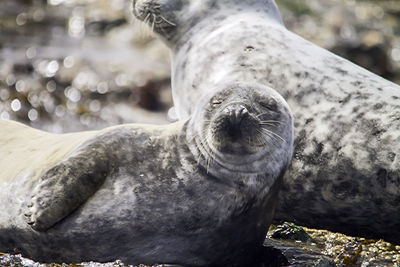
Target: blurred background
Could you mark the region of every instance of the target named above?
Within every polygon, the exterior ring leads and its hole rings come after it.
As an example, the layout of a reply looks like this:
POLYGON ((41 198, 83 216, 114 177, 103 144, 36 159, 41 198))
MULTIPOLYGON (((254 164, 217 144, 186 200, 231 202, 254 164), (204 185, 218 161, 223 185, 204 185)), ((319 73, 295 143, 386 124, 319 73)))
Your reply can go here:
MULTIPOLYGON (((0 9, 0 118, 17 120, 35 127, 58 133, 90 129, 97 129, 110 125, 132 122, 168 123, 168 111, 171 106, 169 52, 167 48, 150 33, 142 23, 135 21, 131 13, 131 0, 1 0, 0 9)), ((400 83, 400 0, 277 0, 278 4, 287 27, 307 39, 344 57, 396 83, 400 83)))

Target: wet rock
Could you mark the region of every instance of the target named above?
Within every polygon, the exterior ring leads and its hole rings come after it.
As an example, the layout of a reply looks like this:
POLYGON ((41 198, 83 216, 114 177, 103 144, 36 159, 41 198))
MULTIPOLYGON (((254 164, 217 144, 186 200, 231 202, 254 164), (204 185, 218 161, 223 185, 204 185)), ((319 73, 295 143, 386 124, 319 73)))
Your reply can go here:
POLYGON ((304 242, 313 242, 313 239, 306 233, 302 227, 298 226, 293 223, 287 222, 283 223, 283 224, 276 226, 276 229, 272 231, 272 233, 268 236, 271 238, 289 240, 296 240, 304 242))
POLYGON ((295 247, 292 243, 287 243, 267 238, 264 242, 264 246, 279 251, 286 259, 288 263, 279 266, 291 266, 296 267, 305 266, 332 267, 336 266, 335 262, 330 258, 320 253, 313 251, 309 251, 299 247, 295 247))
POLYGON ((309 235, 313 238, 315 243, 307 244, 301 244, 301 246, 306 246, 308 250, 316 251, 333 258, 336 263, 341 266, 374 266, 378 267, 385 266, 396 266, 396 264, 400 262, 400 246, 396 246, 382 240, 372 240, 356 237, 347 236, 339 233, 335 233, 324 230, 320 230, 304 228, 309 235))
POLYGON ((21 267, 45 267, 45 265, 44 264, 36 263, 33 261, 22 257, 20 254, 16 255, 6 254, 0 253, 0 266, 21 267))
MULTIPOLYGON (((78 264, 65 264, 67 263, 57 264, 53 263, 47 264, 39 263, 23 257, 20 254, 16 255, 6 254, 0 253, 0 266, 5 267, 134 267, 131 265, 126 265, 118 260, 114 262, 107 263, 89 262, 82 263, 78 264)), ((156 265, 155 267, 160 267, 163 265, 156 265)), ((145 265, 140 265, 140 267, 145 267, 145 265)))
POLYGON ((166 86, 170 81, 169 79, 165 81, 148 81, 144 86, 140 87, 137 88, 138 93, 139 97, 138 102, 137 104, 141 107, 148 110, 155 111, 166 110, 166 106, 164 102, 163 104, 160 94, 160 90, 161 91, 163 86, 166 86))

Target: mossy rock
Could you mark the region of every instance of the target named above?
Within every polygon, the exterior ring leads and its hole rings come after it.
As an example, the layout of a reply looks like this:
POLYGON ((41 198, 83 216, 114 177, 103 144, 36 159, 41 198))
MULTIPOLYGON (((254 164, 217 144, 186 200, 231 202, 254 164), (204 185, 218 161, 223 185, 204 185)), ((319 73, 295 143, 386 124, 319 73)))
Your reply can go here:
POLYGON ((312 242, 314 241, 305 231, 302 227, 298 226, 293 223, 287 222, 286 222, 281 225, 278 225, 275 230, 273 230, 272 234, 269 236, 272 238, 288 240, 295 240, 305 242, 312 242))

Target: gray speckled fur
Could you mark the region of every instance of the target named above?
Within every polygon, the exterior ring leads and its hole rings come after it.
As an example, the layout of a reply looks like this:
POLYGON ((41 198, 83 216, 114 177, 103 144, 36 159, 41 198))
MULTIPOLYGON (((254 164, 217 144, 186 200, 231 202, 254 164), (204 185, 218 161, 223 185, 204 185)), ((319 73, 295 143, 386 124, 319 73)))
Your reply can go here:
MULTIPOLYGON (((238 92, 226 94, 221 108, 210 108, 209 98, 192 119, 165 126, 123 125, 93 133, 87 140, 60 162, 46 170, 38 181, 31 184, 32 176, 19 175, 0 184, 0 251, 19 253, 36 260, 48 262, 78 262, 94 260, 104 262, 120 259, 126 263, 137 264, 171 263, 192 266, 220 265, 225 266, 248 266, 257 247, 261 246, 267 229, 272 219, 276 200, 283 175, 290 161, 293 142, 293 126, 290 112, 284 100, 271 90, 276 104, 272 112, 254 101, 256 90, 252 89, 239 99, 234 97, 238 92), (217 116, 224 116, 223 107, 231 105, 227 101, 246 106, 250 112, 267 112, 282 122, 275 127, 275 132, 285 138, 286 142, 275 143, 273 138, 264 137, 267 145, 250 154, 243 153, 230 155, 232 161, 208 161, 208 156, 196 144, 202 141, 204 132, 197 122, 207 116, 212 120, 217 116), (34 197, 34 206, 29 209, 34 229, 27 223, 25 217, 32 193, 34 197), (241 171, 248 159, 248 170, 241 171), (263 168, 256 167, 262 163, 263 168)), ((25 131, 26 127, 16 126, 14 131, 25 131)), ((263 115, 267 120, 270 115, 263 115)))
POLYGON ((110 133, 98 137, 98 138, 89 140, 65 159, 50 168, 40 177, 40 182, 36 184, 32 191, 31 198, 27 205, 28 209, 26 212, 27 221, 35 230, 44 231, 51 227, 60 220, 67 216, 96 192, 109 174, 118 163, 118 150, 113 150, 109 147, 115 147, 122 146, 123 139, 118 134, 110 133))
MULTIPOLYGON (((190 24, 191 30, 175 28, 178 38, 165 41, 172 49, 172 83, 175 106, 180 118, 185 118, 191 114, 200 96, 208 92, 222 82, 248 82, 271 85, 287 100, 294 114, 295 122, 295 144, 294 159, 284 179, 284 189, 281 193, 276 215, 276 220, 286 220, 313 227, 325 228, 350 234, 384 239, 396 243, 400 241, 400 87, 317 46, 288 31, 277 17, 278 11, 272 0, 224 2, 226 1, 212 1, 208 13, 204 13, 204 5, 198 11, 201 18, 190 24)), ((196 17, 196 10, 191 9, 191 17, 196 17)), ((175 11, 178 18, 181 11, 175 11)))

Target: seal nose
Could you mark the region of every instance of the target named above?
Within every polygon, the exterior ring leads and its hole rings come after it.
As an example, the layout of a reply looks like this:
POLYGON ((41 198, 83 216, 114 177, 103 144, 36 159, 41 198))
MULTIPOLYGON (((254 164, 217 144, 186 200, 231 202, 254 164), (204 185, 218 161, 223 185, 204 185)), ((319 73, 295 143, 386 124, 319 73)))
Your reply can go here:
POLYGON ((248 110, 242 105, 238 106, 232 106, 228 107, 225 109, 225 113, 228 115, 229 121, 230 122, 232 126, 239 126, 241 122, 244 118, 248 116, 248 110))

